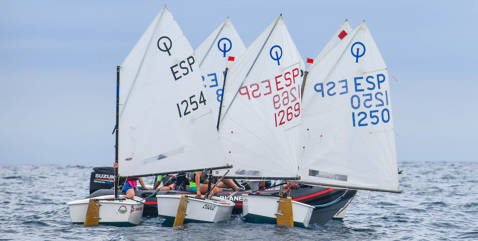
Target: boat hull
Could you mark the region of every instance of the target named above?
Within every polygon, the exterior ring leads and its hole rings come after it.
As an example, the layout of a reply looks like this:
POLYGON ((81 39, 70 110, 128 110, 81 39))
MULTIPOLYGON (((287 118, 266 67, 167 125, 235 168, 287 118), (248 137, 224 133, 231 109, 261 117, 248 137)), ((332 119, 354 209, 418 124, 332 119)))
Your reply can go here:
MULTIPOLYGON (((276 215, 278 212, 279 197, 272 196, 258 195, 249 195, 245 194, 243 200, 243 216, 244 220, 248 222, 261 223, 276 223, 276 215)), ((305 227, 309 226, 310 221, 314 207, 297 201, 292 201, 293 217, 294 222, 294 226, 305 227)))
MULTIPOLYGON (((355 190, 346 190, 343 192, 332 193, 326 200, 321 200, 321 202, 310 202, 309 204, 315 207, 310 222, 315 224, 322 225, 326 224, 329 221, 334 218, 337 213, 342 212, 342 214, 346 210, 346 206, 348 205, 355 195, 357 191, 355 190)), ((341 219, 340 217, 336 219, 341 219)))
MULTIPOLYGON (((188 195, 185 222, 205 222, 214 223, 226 221, 230 219, 234 206, 234 202, 227 200, 215 197, 211 200, 206 200, 194 198, 194 195, 188 195)), ((175 218, 180 199, 182 195, 157 195, 157 205, 158 215, 166 218, 167 219, 166 223, 168 224, 175 218)))
MULTIPOLYGON (((326 223, 334 217, 341 210, 345 210, 344 208, 355 195, 356 190, 337 189, 318 186, 310 186, 306 185, 298 189, 293 189, 291 193, 292 199, 310 205, 317 206, 313 213, 310 223, 322 225, 326 223)), ((214 196, 227 199, 234 202, 235 206, 233 210, 233 214, 242 214, 243 199, 243 194, 251 194, 251 191, 235 192, 226 190, 218 193, 214 196)), ((139 197, 146 198, 143 216, 157 216, 158 214, 156 197, 150 195, 154 192, 151 190, 138 190, 136 193, 139 197)), ((92 197, 114 193, 112 189, 102 189, 96 191, 89 196, 92 197)), ((177 195, 180 194, 193 194, 192 192, 178 191, 161 191, 157 194, 177 195)), ((264 195, 277 195, 279 190, 263 190, 253 193, 264 195)))
MULTIPOLYGON (((125 199, 114 199, 114 195, 108 195, 104 196, 95 197, 99 202, 100 206, 99 209, 99 224, 105 224, 121 226, 127 226, 136 225, 140 223, 142 219, 144 207, 141 199, 135 196, 135 200, 125 199)), ((68 202, 71 220, 74 223, 79 223, 83 224, 85 220, 88 207, 89 199, 82 199, 79 200, 68 202)))
POLYGON ((340 210, 333 216, 334 219, 338 219, 341 220, 345 217, 346 213, 346 211, 348 207, 352 201, 354 196, 355 196, 355 192, 353 195, 350 193, 351 194, 346 194, 343 196, 351 196, 350 198, 344 198, 345 206, 344 204, 342 208, 338 209, 340 210))
MULTIPOLYGON (((314 211, 312 216, 311 223, 322 225, 329 221, 330 219, 335 218, 341 219, 345 214, 345 209, 357 192, 354 190, 338 189, 319 186, 301 185, 301 188, 291 190, 292 200, 312 205, 317 207, 314 211)), ((111 167, 98 167, 91 173, 90 188, 90 197, 93 197, 113 194, 114 169, 111 167)), ((259 193, 263 195, 277 195, 278 190, 273 190, 267 189, 256 192, 246 191, 236 193, 231 190, 226 189, 222 192, 218 192, 215 196, 222 198, 226 198, 235 203, 233 214, 242 214, 242 200, 243 194, 259 193)), ((157 200, 152 190, 137 190, 136 195, 145 199, 143 216, 158 216, 157 204, 157 200)), ((195 193, 184 191, 176 191, 161 191, 157 194, 166 194, 170 195, 185 194, 195 194, 195 193)))

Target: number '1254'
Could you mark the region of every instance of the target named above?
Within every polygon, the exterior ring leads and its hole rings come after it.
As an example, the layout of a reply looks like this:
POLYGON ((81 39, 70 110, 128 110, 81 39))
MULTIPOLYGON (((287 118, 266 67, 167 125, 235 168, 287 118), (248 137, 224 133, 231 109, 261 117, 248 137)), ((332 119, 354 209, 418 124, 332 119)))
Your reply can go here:
POLYGON ((205 106, 206 106, 206 100, 204 96, 202 91, 201 90, 199 97, 195 95, 190 96, 187 100, 183 100, 178 103, 177 104, 178 113, 180 118, 181 118, 199 109, 200 105, 201 104, 205 106))

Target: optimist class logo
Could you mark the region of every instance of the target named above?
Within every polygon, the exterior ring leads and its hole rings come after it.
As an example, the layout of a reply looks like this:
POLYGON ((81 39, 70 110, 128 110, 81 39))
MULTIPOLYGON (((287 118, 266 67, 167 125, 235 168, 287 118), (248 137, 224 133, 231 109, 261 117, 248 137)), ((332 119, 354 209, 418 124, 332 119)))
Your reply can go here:
POLYGON ((355 63, 358 63, 359 59, 359 58, 363 57, 366 51, 365 45, 361 42, 356 42, 352 45, 351 49, 351 53, 354 58, 355 56, 355 63))
POLYGON ((217 46, 218 44, 218 47, 219 51, 223 53, 223 57, 225 58, 226 57, 226 53, 230 51, 232 47, 232 43, 231 40, 225 37, 219 40, 217 46))
POLYGON ((270 52, 270 56, 272 60, 277 61, 278 66, 280 66, 280 61, 278 61, 282 58, 282 54, 283 54, 281 46, 277 45, 275 45, 271 47, 270 52))
POLYGON ((170 57, 171 55, 170 51, 172 47, 172 43, 171 39, 167 36, 163 36, 158 39, 157 44, 158 49, 163 52, 167 52, 170 57))

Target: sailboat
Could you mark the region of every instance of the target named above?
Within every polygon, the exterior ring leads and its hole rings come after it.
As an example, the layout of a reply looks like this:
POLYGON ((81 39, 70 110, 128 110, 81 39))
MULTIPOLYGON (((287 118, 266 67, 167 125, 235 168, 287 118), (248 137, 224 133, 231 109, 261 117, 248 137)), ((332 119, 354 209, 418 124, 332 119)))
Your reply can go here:
MULTIPOLYGON (((221 151, 218 134, 215 130, 213 113, 209 105, 211 101, 207 98, 201 79, 199 64, 194 56, 192 47, 168 9, 164 7, 151 24, 145 34, 149 34, 148 42, 143 51, 133 52, 127 57, 140 55, 141 64, 138 69, 121 114, 120 124, 125 129, 120 136, 120 141, 119 145, 124 147, 119 151, 120 175, 129 176, 161 175, 172 173, 229 168, 228 161, 221 151)), ((186 217, 186 221, 223 221, 230 217, 234 204, 230 201, 219 199, 206 200, 198 199, 193 196, 186 197, 181 195, 157 195, 158 215, 168 218, 175 218, 181 208, 186 217), (197 210, 195 202, 202 208, 197 210), (173 214, 171 210, 179 210, 173 214)))
MULTIPOLYGON (((214 116, 209 105, 209 101, 203 89, 200 70, 191 46, 168 9, 164 7, 150 25, 139 41, 118 69, 117 112, 117 124, 116 128, 117 146, 118 174, 124 177, 137 177, 203 170, 210 170, 230 168, 231 166, 220 148, 219 137, 214 124, 214 116), (125 85, 125 90, 119 88, 120 75, 125 85)), ((229 218, 234 206, 233 202, 218 198, 202 200, 193 196, 173 195, 163 196, 158 194, 158 215, 171 219, 170 210, 175 210, 172 219, 182 214, 179 219, 181 223, 186 219, 196 219, 196 221, 223 221, 229 218)), ((121 207, 115 213, 113 209, 103 207, 111 204, 102 200, 109 197, 101 196, 93 199, 100 200, 99 217, 100 223, 106 222, 107 215, 120 213, 132 216, 142 208, 125 209, 121 207)), ((112 198, 115 203, 132 202, 140 198, 125 200, 116 194, 112 198)), ((139 224, 143 212, 139 213, 139 220, 127 220, 132 224, 139 224)), ((139 205, 143 205, 142 200, 138 200, 139 205)), ((76 203, 72 202, 69 209, 76 203)))
POLYGON ((389 78, 387 67, 375 42, 366 24, 362 22, 323 57, 310 66, 302 100, 303 106, 301 145, 303 150, 299 163, 300 182, 304 183, 364 190, 391 192, 400 192, 394 135, 389 78))
MULTIPOLYGON (((295 180, 299 178, 297 174, 297 168, 299 152, 298 145, 298 133, 300 125, 301 111, 300 93, 304 66, 302 59, 289 33, 281 15, 256 39, 241 57, 239 61, 229 69, 226 79, 225 92, 222 105, 223 112, 219 128, 225 148, 234 164, 230 176, 235 178, 264 180, 269 179, 295 180)), ((263 218, 266 222, 272 215, 274 221, 280 197, 252 195, 244 195, 243 216, 246 221, 261 222, 263 218)), ((289 198, 291 208, 296 213, 294 221, 307 227, 314 207, 300 202, 293 201, 289 198)))

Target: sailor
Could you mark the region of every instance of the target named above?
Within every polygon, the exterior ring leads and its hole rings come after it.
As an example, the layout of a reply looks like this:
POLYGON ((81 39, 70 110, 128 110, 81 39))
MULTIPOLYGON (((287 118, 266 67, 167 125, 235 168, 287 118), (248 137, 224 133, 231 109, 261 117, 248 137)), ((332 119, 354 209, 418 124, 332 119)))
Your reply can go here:
POLYGON ((186 173, 182 172, 180 172, 176 175, 169 174, 163 177, 164 176, 159 176, 154 185, 153 190, 156 190, 162 181, 163 185, 159 190, 163 191, 172 190, 182 191, 186 191, 187 187, 188 184, 189 186, 189 180, 186 176, 186 173))
MULTIPOLYGON (((201 197, 202 194, 206 194, 208 191, 208 185, 209 181, 211 181, 211 185, 215 185, 215 180, 209 180, 207 176, 206 172, 201 171, 197 171, 195 174, 195 180, 194 184, 190 183, 190 189, 192 192, 196 192, 197 196, 201 197)), ((240 189, 240 187, 231 179, 224 179, 218 183, 211 192, 212 194, 213 195, 217 193, 222 191, 222 188, 231 188, 235 191, 241 190, 240 189)))
MULTIPOLYGON (((193 191, 195 189, 197 196, 197 197, 201 197, 202 194, 206 194, 208 191, 208 184, 210 180, 208 178, 206 172, 201 171, 197 171, 195 174, 195 186, 191 188, 191 185, 190 188, 193 191)), ((216 186, 216 188, 215 186, 211 192, 212 196, 213 195, 216 193, 221 192, 222 190, 220 187, 216 186)), ((213 186, 213 183, 211 179, 211 183, 213 186)))
POLYGON ((183 172, 179 172, 176 176, 174 182, 174 189, 178 191, 186 191, 187 185, 189 184, 189 180, 187 177, 187 173, 183 172))
POLYGON ((288 182, 283 186, 284 190, 289 191, 291 191, 293 189, 299 189, 301 187, 299 183, 295 182, 288 182))
POLYGON ((157 189, 160 185, 163 179, 163 177, 164 176, 160 175, 156 177, 157 179, 155 181, 153 188, 153 190, 157 190, 157 189))
POLYGON ((158 189, 162 191, 167 190, 175 190, 175 181, 174 183, 175 177, 176 176, 169 174, 164 176, 163 175, 159 175, 154 185, 153 190, 157 190, 161 183, 164 184, 158 189))
MULTIPOLYGON (((126 198, 133 199, 135 195, 135 191, 137 187, 137 181, 139 181, 141 186, 143 190, 147 190, 148 189, 144 183, 142 178, 140 177, 130 177, 128 178, 127 178, 123 186, 122 192, 126 195, 126 198)), ((114 168, 118 168, 118 164, 116 161, 114 164, 114 168)))

